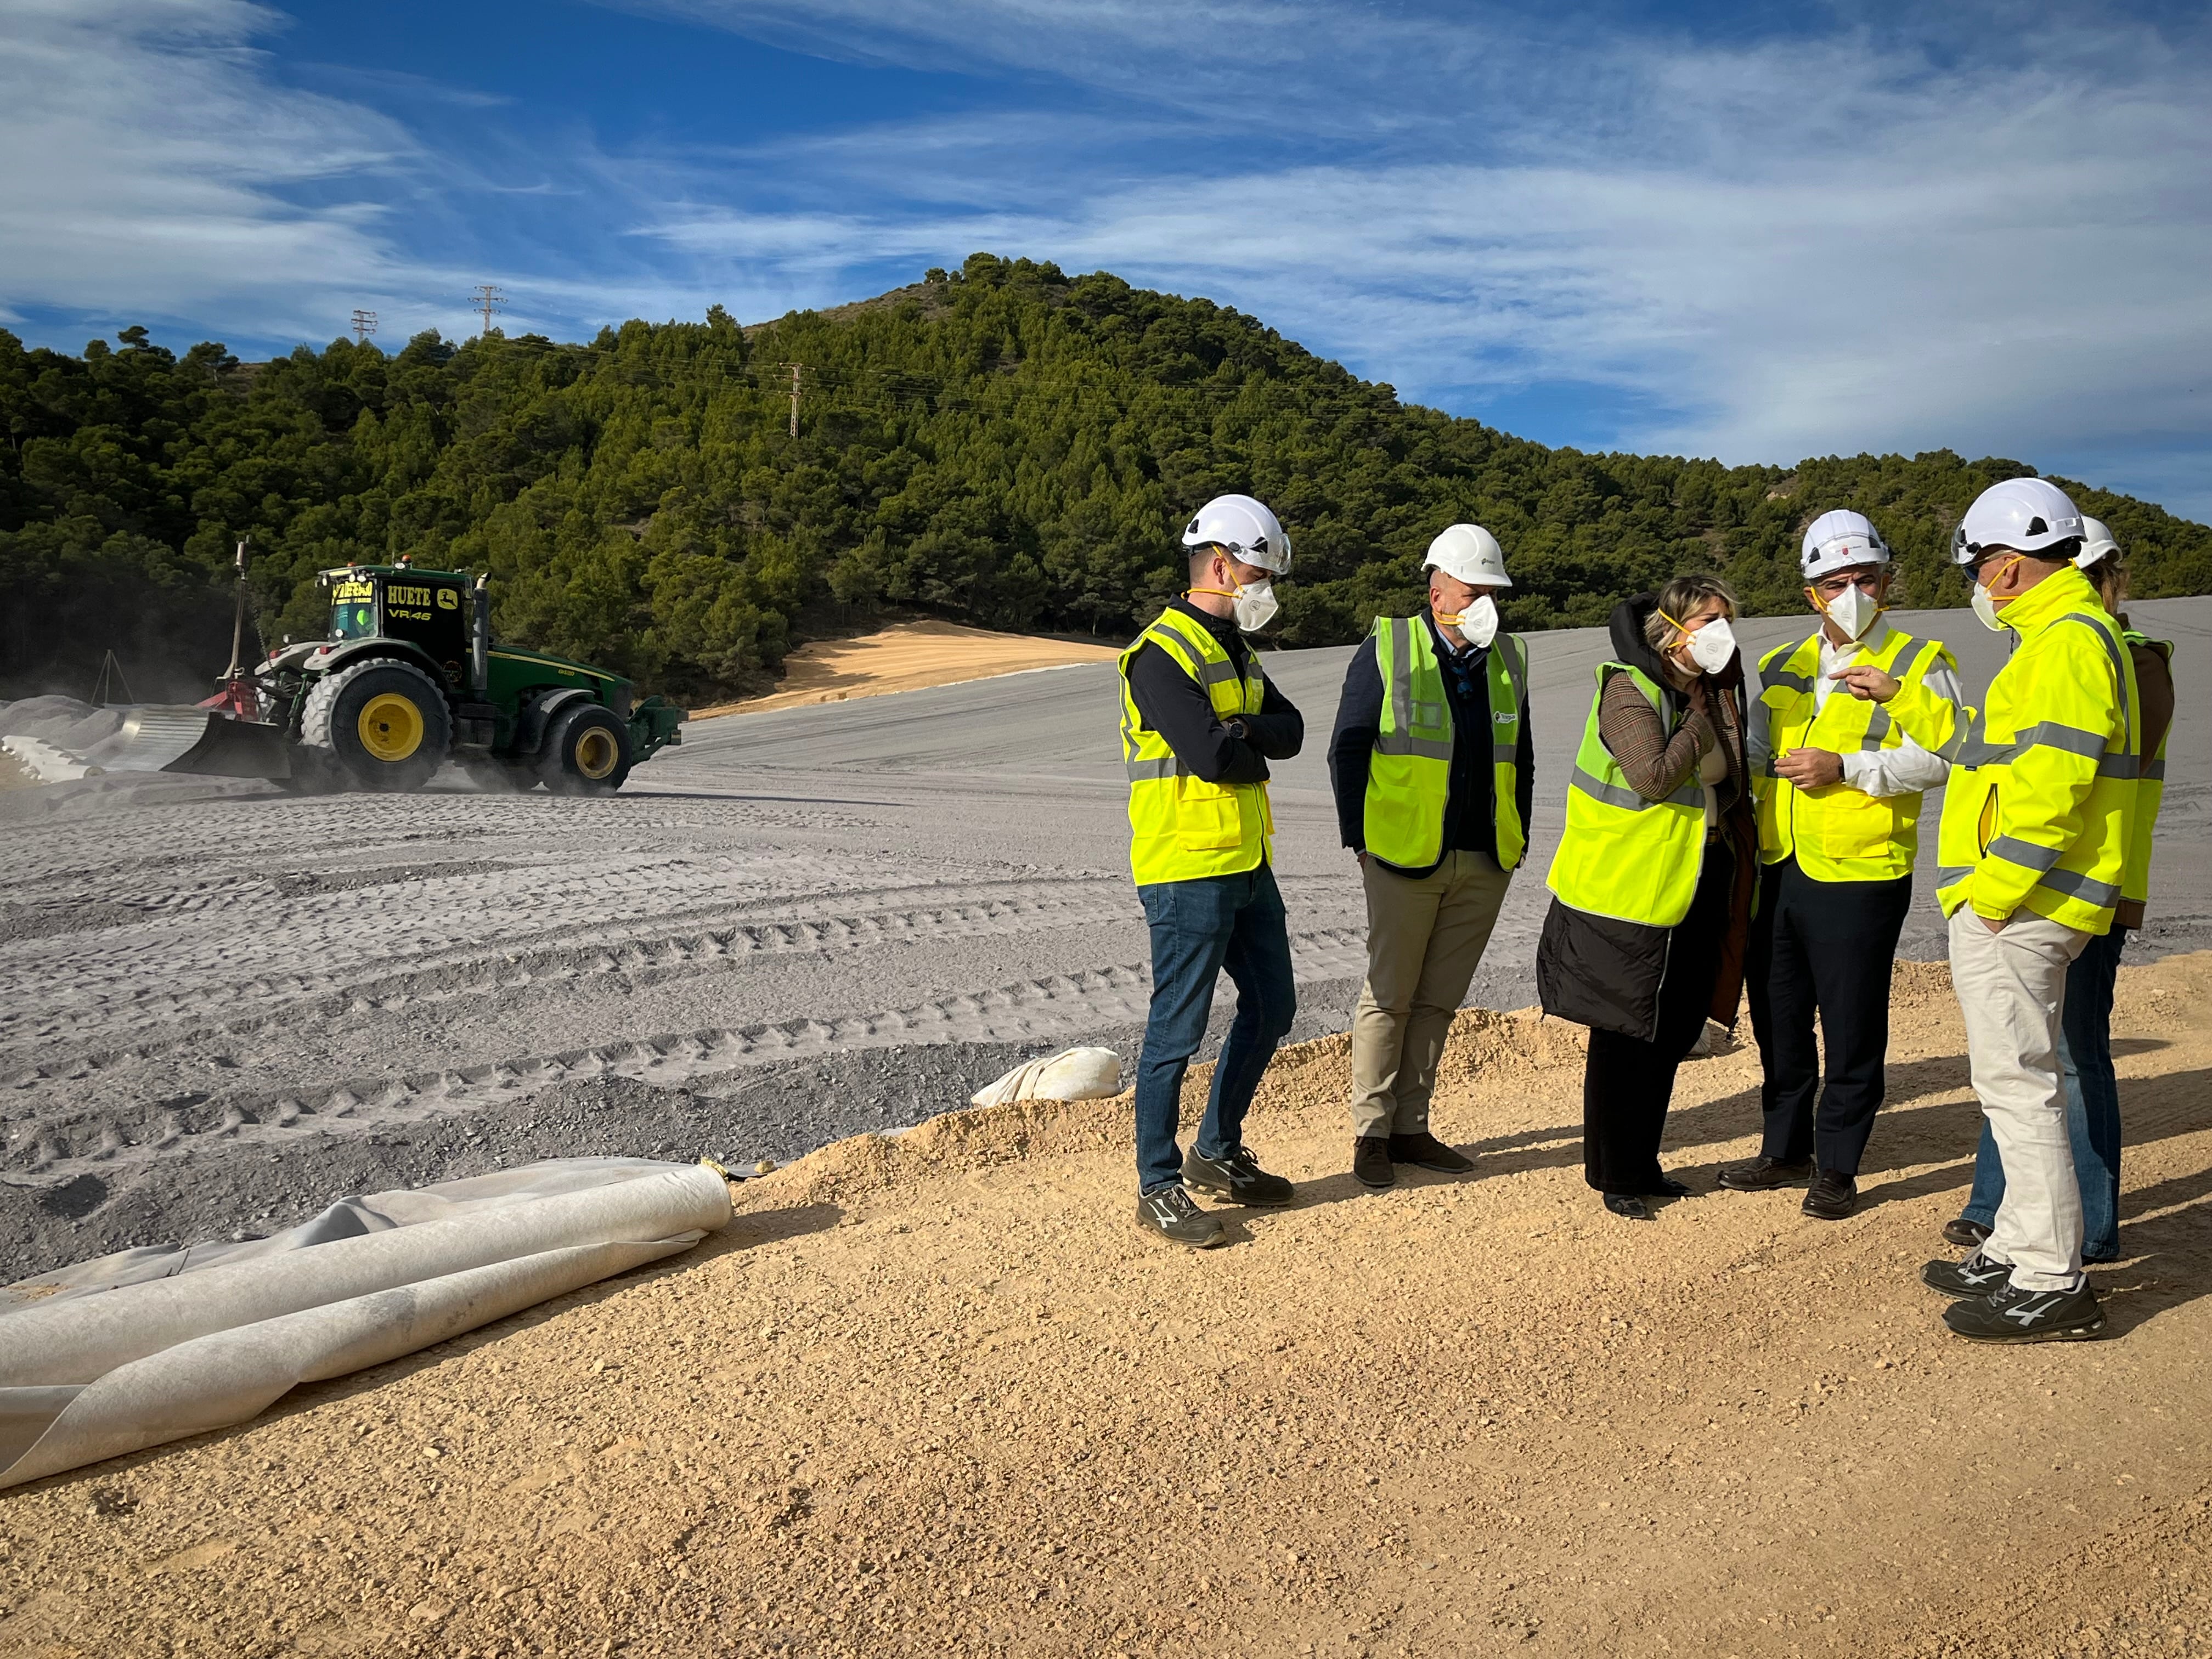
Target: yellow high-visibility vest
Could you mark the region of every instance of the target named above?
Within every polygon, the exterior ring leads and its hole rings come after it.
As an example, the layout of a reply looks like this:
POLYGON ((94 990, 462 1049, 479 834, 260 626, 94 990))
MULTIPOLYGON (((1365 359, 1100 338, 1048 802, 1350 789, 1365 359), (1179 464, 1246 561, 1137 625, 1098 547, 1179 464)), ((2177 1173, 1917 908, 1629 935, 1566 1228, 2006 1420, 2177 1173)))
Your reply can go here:
POLYGON ((1983 918, 1999 921, 2023 910, 2096 935, 2108 931, 2122 891, 2137 818, 2141 767, 2134 665, 2117 625, 2081 572, 2069 567, 2055 573, 2002 608, 2020 644, 1992 682, 1983 709, 1960 709, 1921 684, 1904 686, 1888 705, 1893 717, 1921 745, 1954 763, 1938 835, 1938 897, 1946 916, 1966 904, 1983 918))
MULTIPOLYGON (((1378 732, 1370 762, 1364 810, 1365 850, 1390 864, 1410 869, 1427 868, 1439 861, 1449 791, 1455 721, 1431 635, 1423 617, 1376 619, 1372 628, 1383 696, 1378 732)), ((1492 778, 1493 816, 1497 863, 1503 871, 1516 868, 1524 854, 1526 837, 1517 802, 1517 758, 1526 679, 1526 645, 1518 636, 1503 633, 1494 639, 1485 665, 1492 719, 1486 743, 1492 778)))
MULTIPOLYGON (((1827 882, 1892 880, 1911 874, 1917 851, 1917 824, 1923 799, 1920 792, 1877 798, 1844 781, 1805 791, 1772 773, 1771 758, 1763 775, 1753 780, 1762 862, 1773 864, 1794 856, 1807 876, 1827 882)), ((1818 632, 1799 645, 1778 647, 1760 660, 1760 708, 1766 720, 1770 758, 1808 746, 1843 754, 1899 749, 1906 738, 1883 705, 1857 698, 1838 686, 1821 706, 1816 694, 1823 635, 1818 632)), ((1854 659, 1905 681, 1922 682, 1938 661, 1956 672, 1955 660, 1940 641, 1920 641, 1893 629, 1879 650, 1854 659)))
POLYGON ((1261 712, 1267 684, 1255 653, 1247 652, 1247 671, 1241 676, 1222 646, 1203 625, 1179 611, 1164 611, 1119 658, 1122 753, 1129 784, 1128 815, 1132 830, 1131 869, 1139 886, 1249 872, 1270 856, 1273 824, 1266 783, 1211 784, 1192 775, 1160 734, 1146 726, 1130 690, 1129 665, 1141 647, 1155 643, 1204 688, 1216 715, 1223 720, 1261 712))
MULTIPOLYGON (((2173 722, 2170 719, 2154 755, 2143 758, 2139 772, 2136 816, 2123 878, 2123 896, 2139 904, 2148 902, 2154 829, 2162 802, 2167 749, 2173 722)), ((2171 664, 2172 642, 2153 640, 2136 630, 2124 630, 2123 638, 2128 646, 2159 652, 2171 664)))
POLYGON ((1703 787, 1694 769, 1684 783, 1663 800, 1650 801, 1634 789, 1600 735, 1599 710, 1607 680, 1614 673, 1628 673, 1664 723, 1671 724, 1674 696, 1632 665, 1611 662, 1598 665, 1598 691, 1592 702, 1568 790, 1565 830, 1548 873, 1547 884, 1563 903, 1593 915, 1658 927, 1673 927, 1686 917, 1694 898, 1706 845, 1703 787))

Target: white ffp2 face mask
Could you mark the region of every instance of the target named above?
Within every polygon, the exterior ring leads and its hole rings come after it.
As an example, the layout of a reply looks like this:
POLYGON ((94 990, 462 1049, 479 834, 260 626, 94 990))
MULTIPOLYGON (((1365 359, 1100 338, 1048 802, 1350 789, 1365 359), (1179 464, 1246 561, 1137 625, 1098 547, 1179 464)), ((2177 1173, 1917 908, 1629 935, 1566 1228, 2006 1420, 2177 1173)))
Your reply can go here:
POLYGON ((1881 607, 1875 598, 1854 583, 1836 597, 1825 602, 1824 613, 1850 641, 1857 641, 1863 637, 1880 614, 1881 607))
POLYGON ((1499 618, 1494 601, 1489 594, 1480 594, 1460 614, 1438 613, 1434 619, 1442 626, 1455 628, 1470 646, 1477 649, 1486 648, 1494 640, 1499 629, 1499 618))
POLYGON ((1688 634, 1688 649, 1693 663, 1706 674, 1717 674, 1725 669, 1736 653, 1737 643, 1728 619, 1717 616, 1712 621, 1688 634))
POLYGON ((1279 603, 1273 593, 1270 579, 1249 584, 1239 584, 1232 596, 1233 617, 1240 631, 1253 632, 1264 627, 1279 613, 1279 603))

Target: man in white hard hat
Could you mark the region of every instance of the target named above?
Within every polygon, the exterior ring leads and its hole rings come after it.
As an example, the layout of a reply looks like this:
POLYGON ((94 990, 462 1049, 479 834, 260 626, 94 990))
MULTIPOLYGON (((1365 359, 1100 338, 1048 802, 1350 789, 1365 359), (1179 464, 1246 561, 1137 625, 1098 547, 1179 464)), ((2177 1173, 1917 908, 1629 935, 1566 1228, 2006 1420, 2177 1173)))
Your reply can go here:
MULTIPOLYGON (((2133 629, 2125 611, 2128 580, 2119 544, 2104 521, 2084 515, 2082 548, 2075 561, 2118 624, 2136 672, 2140 706, 2140 769, 2135 824, 2121 896, 2110 931, 2090 939, 2068 970, 2058 1052, 2064 1085, 2069 1138, 2084 1212, 2084 1263, 2117 1261, 2123 1253, 2118 1235, 2122 1131, 2118 1085, 2112 1055, 2110 1024, 2117 974, 2127 934, 2144 925, 2156 822, 2162 800, 2166 743, 2175 706, 2171 645, 2133 629)), ((1943 1228, 1945 1239, 1962 1246, 1975 1247, 1989 1237, 2007 1184, 1996 1143, 1985 1120, 1977 1155, 1974 1182, 1960 1215, 1943 1228)))
POLYGON ((2087 528, 2071 499, 2047 480, 2021 477, 1990 487, 1966 512, 1954 534, 1954 561, 1975 580, 1972 609, 1984 625, 2017 639, 1978 712, 1945 702, 1869 663, 1836 671, 1855 696, 1879 702, 1918 743, 1953 761, 1938 840, 1938 899, 1948 918, 1951 970, 1969 1042, 1973 1083, 2000 1154, 2006 1186, 1990 1237, 1962 1261, 1931 1261, 1922 1271, 1928 1285, 1955 1299, 1943 1316, 1953 1332, 1979 1341, 2027 1342, 2092 1337, 2106 1316, 2082 1271, 2083 1210, 2066 1126, 2058 1049, 2068 969, 2092 938, 2108 933, 2123 896, 2138 810, 2141 739, 2136 675, 2118 626, 2074 561, 2087 528))
POLYGON ((1272 582, 1291 568, 1291 545, 1273 511, 1247 495, 1210 500, 1184 526, 1188 586, 1120 657, 1122 752, 1129 782, 1132 868, 1151 933, 1153 993, 1135 1085, 1139 1226, 1170 1242, 1205 1249, 1226 1237, 1221 1221, 1194 1202, 1188 1186, 1246 1205, 1285 1205, 1295 1196, 1289 1181, 1265 1170, 1242 1140, 1243 1122, 1261 1075, 1293 1020, 1296 1001, 1284 906, 1271 869, 1273 820, 1267 796, 1268 762, 1296 756, 1304 743, 1303 716, 1267 677, 1243 635, 1263 628, 1278 611, 1272 582), (1225 970, 1237 991, 1237 1010, 1216 1064, 1206 1112, 1188 1158, 1177 1154, 1178 1107, 1186 1068, 1206 1032, 1217 976, 1225 970))
POLYGON ((1425 555, 1429 605, 1413 617, 1379 617, 1348 666, 1330 750, 1330 769, 1343 842, 1359 857, 1369 921, 1369 971, 1355 1010, 1352 1035, 1353 1175, 1370 1189, 1389 1188, 1400 1164, 1456 1175, 1473 1170, 1472 1161, 1432 1133, 1429 1112, 1437 1064, 1449 1029, 1480 963, 1514 871, 1524 855, 1533 780, 1525 641, 1500 629, 1496 597, 1511 586, 1498 541, 1480 526, 1457 523, 1437 535, 1425 555))
POLYGON ((1942 787, 1949 767, 1906 735, 1880 706, 1836 691, 1835 672, 1850 663, 1868 663, 1954 707, 1961 699, 1955 660, 1941 641, 1915 640, 1884 620, 1892 574, 1891 551, 1864 514, 1839 509, 1816 517, 1800 544, 1805 598, 1820 623, 1810 637, 1773 647, 1759 661, 1761 690, 1747 738, 1758 805, 1762 887, 1751 931, 1747 971, 1752 1018, 1764 1067, 1762 1150, 1757 1159, 1722 1169, 1718 1183, 1738 1190, 1766 1190, 1811 1177, 1802 1212, 1814 1219, 1842 1220, 1856 1207, 1856 1176, 1884 1093, 1892 964, 1910 903, 1923 791, 1942 787))

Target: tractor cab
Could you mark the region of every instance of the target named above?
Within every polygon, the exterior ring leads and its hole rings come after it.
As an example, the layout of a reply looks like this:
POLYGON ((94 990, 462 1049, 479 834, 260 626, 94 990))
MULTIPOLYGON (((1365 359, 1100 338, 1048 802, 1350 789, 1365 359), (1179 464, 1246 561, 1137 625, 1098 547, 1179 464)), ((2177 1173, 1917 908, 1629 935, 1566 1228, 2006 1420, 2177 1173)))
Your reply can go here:
POLYGON ((330 643, 386 638, 404 643, 442 672, 447 686, 458 693, 471 684, 472 606, 470 578, 460 573, 416 569, 404 562, 392 566, 353 566, 322 572, 320 579, 331 592, 330 643))

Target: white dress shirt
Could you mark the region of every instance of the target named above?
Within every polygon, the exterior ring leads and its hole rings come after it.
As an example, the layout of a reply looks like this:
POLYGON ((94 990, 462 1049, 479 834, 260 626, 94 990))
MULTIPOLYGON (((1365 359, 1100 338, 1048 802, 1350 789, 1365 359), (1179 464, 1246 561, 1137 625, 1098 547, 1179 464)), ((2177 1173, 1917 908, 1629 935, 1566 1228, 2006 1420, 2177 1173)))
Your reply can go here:
MULTIPOLYGON (((1905 735, 1900 747, 1877 750, 1857 750, 1839 753, 1843 781, 1873 797, 1885 798, 1942 787, 1948 778, 1948 764, 1905 735)), ((1838 647, 1831 642, 1823 626, 1814 690, 1817 714, 1832 693, 1850 694, 1829 676, 1860 658, 1862 647, 1870 657, 1884 649, 1893 630, 1879 618, 1863 640, 1838 647)), ((1748 760, 1754 775, 1764 775, 1771 757, 1766 720, 1753 720, 1747 738, 1748 760)), ((1954 703, 1962 702, 1962 690, 1951 666, 1938 659, 1923 678, 1932 691, 1954 703)))

